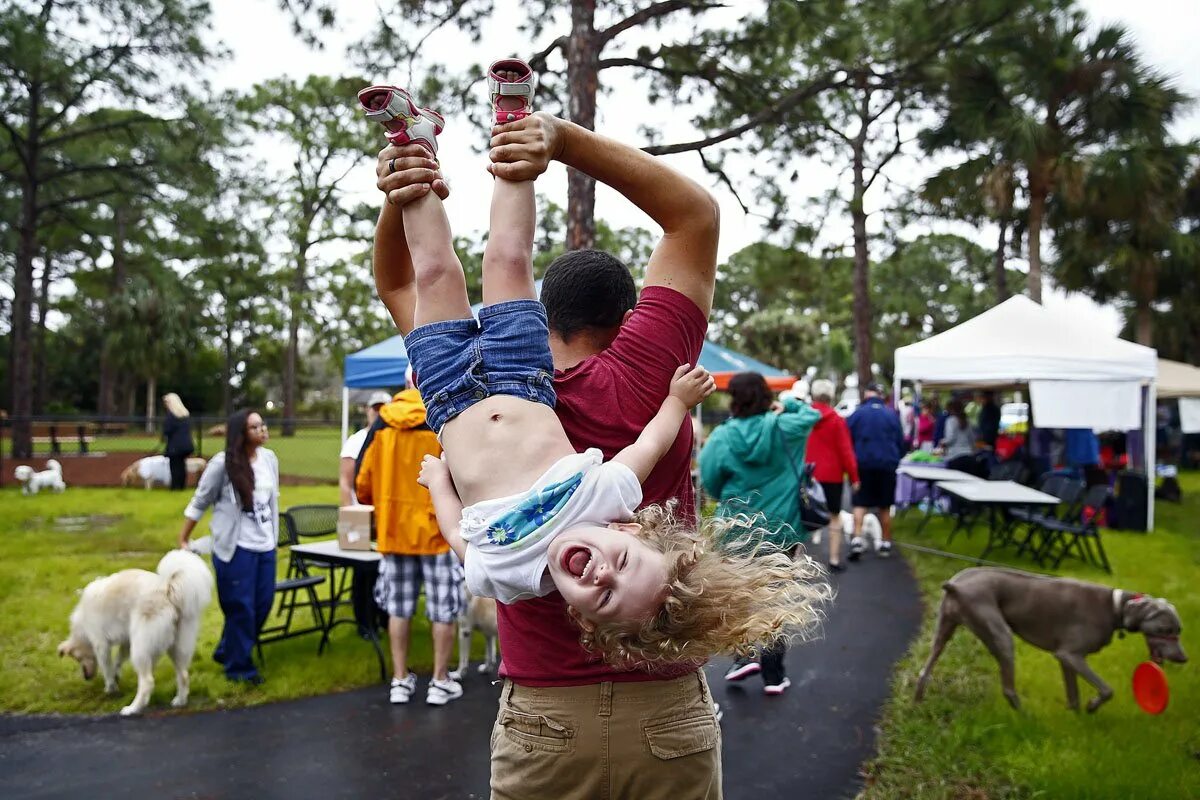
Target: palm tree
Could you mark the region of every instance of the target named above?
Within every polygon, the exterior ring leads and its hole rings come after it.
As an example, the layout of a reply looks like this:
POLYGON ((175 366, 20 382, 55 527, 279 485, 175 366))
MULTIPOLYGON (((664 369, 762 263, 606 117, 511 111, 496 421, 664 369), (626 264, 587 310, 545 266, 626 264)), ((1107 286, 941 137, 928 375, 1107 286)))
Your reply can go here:
POLYGON ((948 106, 941 123, 924 134, 924 144, 931 153, 952 148, 970 152, 985 149, 997 165, 1009 164, 1026 203, 1029 267, 1028 294, 1040 303, 1043 267, 1041 243, 1049 201, 1060 194, 1076 195, 1081 189, 1080 160, 1122 137, 1163 138, 1165 127, 1185 99, 1164 77, 1145 66, 1125 29, 1111 24, 1089 33, 1086 15, 1062 6, 1049 15, 1024 16, 998 30, 983 47, 951 59, 943 75, 948 106))
POLYGON ((1102 302, 1126 296, 1133 301, 1135 338, 1140 344, 1153 345, 1154 303, 1169 297, 1176 284, 1198 270, 1194 240, 1180 228, 1190 161, 1197 152, 1196 143, 1172 144, 1159 141, 1135 141, 1100 153, 1085 161, 1083 190, 1078 201, 1058 204, 1052 209, 1059 259, 1055 271, 1064 288, 1086 291, 1102 302))

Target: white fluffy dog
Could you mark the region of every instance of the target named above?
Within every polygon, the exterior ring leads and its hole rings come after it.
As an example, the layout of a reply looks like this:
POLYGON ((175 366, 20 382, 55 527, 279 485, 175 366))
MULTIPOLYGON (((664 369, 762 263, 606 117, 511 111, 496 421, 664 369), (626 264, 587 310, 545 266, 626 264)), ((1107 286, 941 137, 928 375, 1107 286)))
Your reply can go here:
POLYGON ((42 471, 36 471, 28 465, 17 466, 14 471, 14 476, 17 481, 22 484, 22 494, 27 495, 37 494, 42 489, 50 490, 60 494, 67 488, 62 476, 61 464, 52 458, 46 462, 46 469, 42 471))
POLYGON ((155 572, 138 569, 124 570, 89 583, 70 617, 70 636, 58 646, 58 656, 70 655, 80 663, 84 679, 89 681, 98 669, 104 681, 106 693, 112 694, 118 691, 117 681, 124 658, 129 657, 138 678, 137 692, 132 702, 120 710, 122 716, 138 714, 146 708, 154 687, 153 666, 162 654, 169 652, 175 668, 177 691, 171 705, 178 708, 187 704, 189 689, 189 668, 195 648, 201 615, 211 598, 213 579, 208 567, 198 555, 182 550, 173 550, 161 559, 155 572))
POLYGON ((861 536, 877 550, 882 539, 882 526, 877 516, 869 511, 864 517, 862 533, 855 532, 853 513, 846 511, 841 511, 839 515, 844 536, 848 539, 857 534, 861 536))

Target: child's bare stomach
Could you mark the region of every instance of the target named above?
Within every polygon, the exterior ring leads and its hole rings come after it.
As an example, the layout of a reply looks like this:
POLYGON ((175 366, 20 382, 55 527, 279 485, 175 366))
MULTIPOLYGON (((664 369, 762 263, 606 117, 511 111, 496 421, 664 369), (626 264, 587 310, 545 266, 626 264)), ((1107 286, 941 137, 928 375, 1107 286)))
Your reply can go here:
POLYGON ((445 425, 442 431, 442 443, 450 470, 464 506, 526 491, 549 467, 565 456, 575 453, 553 409, 543 404, 507 395, 494 395, 477 403, 445 425))

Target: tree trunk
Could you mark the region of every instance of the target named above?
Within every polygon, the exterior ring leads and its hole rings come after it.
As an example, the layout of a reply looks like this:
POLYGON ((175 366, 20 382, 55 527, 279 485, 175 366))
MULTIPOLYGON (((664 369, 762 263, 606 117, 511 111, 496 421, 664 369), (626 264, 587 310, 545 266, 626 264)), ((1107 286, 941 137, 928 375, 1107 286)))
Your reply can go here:
POLYGON ((865 153, 867 128, 870 111, 870 98, 860 79, 860 89, 862 96, 860 111, 860 130, 852 142, 853 194, 850 208, 852 219, 854 258, 853 293, 853 309, 856 367, 860 394, 872 380, 872 327, 869 273, 869 258, 864 198, 866 189, 865 178, 865 153))
POLYGON ((1010 295, 1007 283, 1007 278, 1005 265, 1006 259, 1009 220, 1008 216, 1002 216, 999 221, 999 236, 994 258, 994 279, 997 303, 1003 303, 1010 295))
POLYGON ((222 405, 225 418, 231 416, 233 412, 232 386, 233 354, 232 336, 233 320, 229 297, 229 288, 227 282, 224 300, 224 314, 225 318, 223 333, 224 356, 223 375, 223 392, 222 405))
POLYGON ((1133 283, 1133 292, 1135 303, 1135 334, 1137 343, 1147 346, 1153 346, 1154 320, 1154 312, 1152 304, 1158 293, 1158 272, 1156 263, 1145 261, 1134 266, 1133 283))
POLYGON ((145 429, 146 433, 150 434, 154 433, 154 426, 156 406, 156 388, 157 380, 156 375, 152 374, 147 379, 145 402, 146 409, 145 416, 145 429))
MULTIPOLYGON (((289 306, 288 343, 284 376, 283 397, 283 418, 281 434, 288 437, 295 435, 298 349, 298 335, 303 304, 303 298, 306 281, 306 257, 302 252, 298 257, 289 306)), ((308 240, 306 230, 300 241, 308 240)))
POLYGON ((43 265, 39 293, 37 327, 35 332, 33 366, 34 371, 33 414, 44 414, 48 392, 46 362, 46 318, 49 308, 49 289, 52 278, 52 259, 48 253, 43 253, 43 265))
POLYGON ((99 371, 99 382, 97 406, 98 414, 102 417, 113 415, 117 407, 117 378, 110 346, 107 340, 109 332, 107 329, 114 317, 113 310, 122 299, 125 289, 126 269, 125 246, 126 224, 126 214, 123 205, 118 205, 113 208, 115 226, 112 257, 112 276, 110 294, 106 304, 104 338, 100 356, 99 371))
MULTIPOLYGON (((589 130, 595 130, 596 97, 598 85, 598 53, 594 24, 595 0, 571 0, 572 27, 567 49, 567 67, 569 90, 569 120, 589 130)), ((567 250, 592 248, 595 243, 595 181, 589 175, 568 168, 567 250)))
POLYGON ((1043 281, 1041 253, 1041 234, 1046 207, 1047 191, 1034 183, 1031 187, 1029 207, 1028 240, 1028 258, 1029 262, 1028 283, 1029 297, 1040 304, 1042 300, 1042 285, 1043 281))
POLYGON ((13 396, 11 408, 12 432, 12 457, 27 458, 32 455, 31 417, 32 409, 32 382, 31 321, 33 286, 33 259, 36 248, 37 206, 37 183, 28 176, 22 184, 22 206, 16 262, 14 266, 13 300, 12 305, 10 373, 13 396))

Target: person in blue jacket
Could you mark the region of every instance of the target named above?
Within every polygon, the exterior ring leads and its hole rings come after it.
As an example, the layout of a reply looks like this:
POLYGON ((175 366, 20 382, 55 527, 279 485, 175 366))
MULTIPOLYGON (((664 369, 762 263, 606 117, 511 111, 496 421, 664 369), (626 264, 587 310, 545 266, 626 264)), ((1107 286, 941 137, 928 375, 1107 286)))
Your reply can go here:
POLYGON ((896 486, 896 471, 904 451, 904 438, 899 418, 896 412, 885 404, 882 398, 883 390, 879 384, 871 383, 864 391, 864 401, 847 420, 859 467, 860 487, 853 497, 856 536, 852 537, 848 557, 856 561, 866 549, 866 543, 862 536, 863 524, 868 509, 875 509, 882 528, 882 539, 876 553, 881 557, 890 557, 892 533, 890 508, 894 501, 896 486))
MULTIPOLYGON (((809 433, 820 418, 820 412, 792 398, 777 403, 762 374, 750 372, 735 374, 727 388, 731 398, 731 418, 712 431, 699 456, 701 479, 706 493, 718 501, 717 515, 730 516, 740 514, 761 515, 756 524, 775 533, 774 543, 782 549, 791 549, 808 539, 808 533, 801 520, 799 500, 800 472, 805 466, 805 453, 809 433)), ((726 679, 735 681, 761 671, 766 695, 781 695, 790 685, 782 663, 787 647, 781 646, 762 653, 759 662, 740 658, 726 674, 726 679)))

